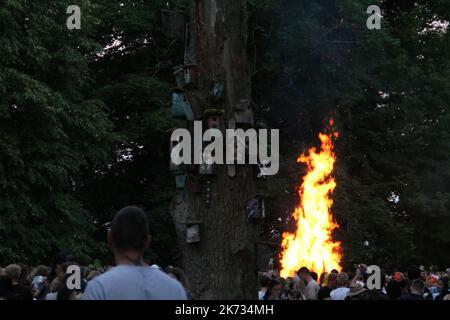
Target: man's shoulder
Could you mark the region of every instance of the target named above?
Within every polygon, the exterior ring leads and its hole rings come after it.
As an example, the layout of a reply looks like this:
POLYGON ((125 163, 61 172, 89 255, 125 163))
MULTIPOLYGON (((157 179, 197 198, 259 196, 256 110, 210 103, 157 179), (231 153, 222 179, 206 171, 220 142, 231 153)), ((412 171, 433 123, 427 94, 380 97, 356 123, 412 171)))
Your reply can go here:
POLYGON ((143 282, 141 288, 145 288, 148 292, 152 292, 156 297, 160 297, 168 299, 186 299, 186 294, 182 285, 177 281, 158 269, 149 267, 128 267, 118 266, 99 276, 90 281, 87 287, 88 295, 89 298, 91 293, 98 295, 107 297, 111 292, 116 292, 119 287, 122 289, 134 287, 137 282, 143 282), (154 291, 156 287, 158 290, 154 291))

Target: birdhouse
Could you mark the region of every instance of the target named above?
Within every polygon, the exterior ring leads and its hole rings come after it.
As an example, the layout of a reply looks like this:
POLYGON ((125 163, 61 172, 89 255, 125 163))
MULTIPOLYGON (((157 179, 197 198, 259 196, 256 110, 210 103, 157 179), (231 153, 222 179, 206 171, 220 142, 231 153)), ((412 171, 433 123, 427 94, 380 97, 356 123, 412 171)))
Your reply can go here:
POLYGON ((262 179, 266 179, 268 175, 268 167, 270 163, 268 160, 261 160, 263 161, 259 161, 257 165, 258 169, 257 178, 262 179))
POLYGON ((189 101, 187 92, 181 89, 177 88, 172 91, 172 113, 174 117, 184 117, 188 120, 192 121, 194 120, 194 116, 191 105, 189 101))
POLYGON ((250 100, 244 99, 243 99, 235 106, 234 111, 234 119, 236 120, 236 124, 253 126, 254 124, 254 105, 250 100))
POLYGON ((177 86, 178 87, 182 88, 185 84, 185 74, 183 66, 178 66, 174 68, 174 73, 173 73, 177 86))
POLYGON ((184 66, 184 81, 186 85, 190 85, 198 83, 199 74, 198 70, 198 66, 195 64, 189 64, 184 66))
POLYGON ((247 219, 251 220, 260 219, 265 217, 265 207, 264 198, 263 200, 260 196, 256 196, 251 199, 248 202, 246 206, 245 211, 247 219))
POLYGON ((222 131, 224 127, 223 125, 223 121, 222 117, 225 112, 223 109, 208 109, 204 111, 203 115, 206 120, 207 120, 209 130, 210 129, 218 129, 222 131))
POLYGON ((179 171, 174 173, 175 177, 176 188, 179 189, 184 189, 186 182, 186 173, 183 171, 179 171))
POLYGON ((199 221, 189 221, 185 222, 186 226, 186 242, 189 243, 199 243, 200 241, 200 226, 201 222, 199 221))
POLYGON ((218 81, 214 83, 212 90, 212 98, 217 101, 222 99, 224 95, 224 89, 225 87, 223 82, 222 81, 218 81))

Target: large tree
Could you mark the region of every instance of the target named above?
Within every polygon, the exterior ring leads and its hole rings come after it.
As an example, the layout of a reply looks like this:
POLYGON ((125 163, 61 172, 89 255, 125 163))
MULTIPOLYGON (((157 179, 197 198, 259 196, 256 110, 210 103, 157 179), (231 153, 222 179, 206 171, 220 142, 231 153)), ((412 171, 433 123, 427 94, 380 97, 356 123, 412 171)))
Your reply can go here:
MULTIPOLYGON (((211 204, 207 206, 205 193, 195 194, 186 189, 175 197, 173 211, 182 245, 182 260, 195 296, 200 299, 255 299, 257 291, 255 246, 257 238, 257 225, 247 219, 245 212, 246 203, 256 194, 252 167, 245 165, 237 166, 235 177, 229 177, 226 165, 216 165, 216 173, 211 180, 211 204), (189 220, 200 220, 200 243, 189 244, 185 242, 186 227, 183 223, 189 220)), ((234 110, 241 100, 251 100, 251 87, 250 70, 247 55, 247 9, 245 0, 228 1, 224 0, 199 0, 193 2, 190 28, 194 54, 199 73, 198 88, 194 93, 200 98, 200 104, 204 111, 208 109, 221 109, 225 112, 222 116, 225 124, 234 117, 234 110), (211 92, 213 85, 221 82, 225 85, 223 99, 213 102, 211 92)))

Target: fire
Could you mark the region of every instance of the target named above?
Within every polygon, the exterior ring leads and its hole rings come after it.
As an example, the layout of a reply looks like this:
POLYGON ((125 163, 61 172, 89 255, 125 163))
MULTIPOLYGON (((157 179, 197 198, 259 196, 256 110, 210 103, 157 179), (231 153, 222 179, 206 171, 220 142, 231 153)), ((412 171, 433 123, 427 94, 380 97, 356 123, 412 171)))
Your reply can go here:
MULTIPOLYGON (((312 271, 319 272, 328 272, 334 269, 340 270, 341 256, 340 242, 333 242, 331 232, 340 226, 333 220, 331 212, 332 200, 330 196, 336 186, 336 181, 332 176, 335 160, 332 137, 338 138, 338 133, 320 134, 321 147, 319 151, 315 147, 308 149, 308 155, 303 154, 297 159, 297 163, 303 163, 307 165, 307 172, 299 189, 300 205, 296 208, 293 216, 297 223, 297 229, 294 234, 284 232, 282 238, 281 267, 281 277, 291 276, 300 268, 305 266, 312 271)), ((334 125, 331 119, 330 126, 334 125)))

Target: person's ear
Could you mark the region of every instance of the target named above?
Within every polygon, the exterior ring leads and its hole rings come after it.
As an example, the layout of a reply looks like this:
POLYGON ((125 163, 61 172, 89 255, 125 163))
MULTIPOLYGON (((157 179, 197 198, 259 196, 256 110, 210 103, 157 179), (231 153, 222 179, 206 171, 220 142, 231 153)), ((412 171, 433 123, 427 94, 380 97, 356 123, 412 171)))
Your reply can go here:
POLYGON ((146 250, 150 247, 151 241, 151 235, 149 235, 151 234, 147 235, 144 245, 144 250, 146 250))

